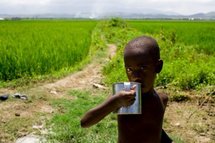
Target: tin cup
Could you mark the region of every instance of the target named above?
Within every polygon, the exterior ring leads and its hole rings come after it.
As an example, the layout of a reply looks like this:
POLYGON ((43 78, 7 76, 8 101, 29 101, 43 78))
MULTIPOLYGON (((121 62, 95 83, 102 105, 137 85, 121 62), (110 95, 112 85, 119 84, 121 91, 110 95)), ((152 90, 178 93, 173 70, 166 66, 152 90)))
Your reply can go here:
POLYGON ((115 113, 120 114, 140 114, 142 113, 141 108, 141 83, 135 82, 121 82, 117 83, 114 83, 113 86, 113 95, 114 95, 119 92, 123 90, 126 91, 130 91, 131 87, 136 86, 135 90, 136 90, 135 96, 135 100, 133 104, 127 107, 122 107, 118 109, 115 113))

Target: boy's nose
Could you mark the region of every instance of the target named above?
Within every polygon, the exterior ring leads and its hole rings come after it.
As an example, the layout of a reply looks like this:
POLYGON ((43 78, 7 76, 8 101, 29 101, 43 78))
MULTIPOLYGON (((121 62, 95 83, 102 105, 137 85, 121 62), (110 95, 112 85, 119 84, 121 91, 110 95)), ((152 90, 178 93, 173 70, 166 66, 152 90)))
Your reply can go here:
POLYGON ((132 78, 139 79, 141 78, 141 73, 138 71, 134 71, 132 75, 134 77, 132 78))
POLYGON ((132 74, 131 79, 130 77, 131 81, 136 82, 141 82, 142 81, 141 78, 140 74, 136 73, 137 74, 132 74))

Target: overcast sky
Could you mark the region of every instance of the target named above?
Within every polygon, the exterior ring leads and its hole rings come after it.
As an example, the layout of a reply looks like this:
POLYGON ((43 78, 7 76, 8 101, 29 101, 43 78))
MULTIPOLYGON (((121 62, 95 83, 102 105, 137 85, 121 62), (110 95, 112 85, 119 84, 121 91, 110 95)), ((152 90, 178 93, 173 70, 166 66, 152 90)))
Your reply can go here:
POLYGON ((152 13, 166 13, 166 12, 182 14, 186 15, 191 14, 202 12, 207 13, 205 12, 215 11, 215 0, 0 0, 0 14, 40 14, 44 13, 65 14, 74 14, 86 12, 89 13, 95 13, 118 12, 127 12, 132 13, 130 12, 152 13))

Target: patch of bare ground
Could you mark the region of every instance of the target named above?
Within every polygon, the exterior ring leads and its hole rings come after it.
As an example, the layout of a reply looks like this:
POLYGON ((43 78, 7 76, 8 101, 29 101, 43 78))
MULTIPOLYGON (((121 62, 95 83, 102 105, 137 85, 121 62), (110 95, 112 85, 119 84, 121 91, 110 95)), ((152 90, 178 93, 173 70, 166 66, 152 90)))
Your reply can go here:
POLYGON ((182 101, 178 102, 174 101, 169 101, 168 106, 166 110, 164 121, 164 129, 170 134, 178 138, 182 139, 184 143, 214 143, 215 141, 215 101, 213 97, 207 96, 198 96, 194 99, 193 93, 188 92, 187 95, 190 99, 186 101, 182 101))
POLYGON ((107 45, 108 49, 108 58, 106 58, 94 59, 91 64, 87 65, 84 69, 68 76, 64 78, 52 83, 46 84, 39 88, 43 88, 41 89, 49 92, 49 93, 58 97, 60 97, 64 96, 66 92, 64 91, 67 91, 71 89, 87 89, 95 87, 97 88, 101 88, 105 89, 101 82, 102 81, 102 77, 101 70, 104 64, 104 61, 112 59, 116 52, 117 47, 113 44, 109 44, 107 45))
POLYGON ((113 57, 116 50, 116 46, 112 44, 108 44, 108 52, 107 57, 100 57, 94 60, 80 71, 79 71, 66 77, 56 81, 52 83, 46 83, 36 87, 28 89, 9 89, 4 88, 0 89, 0 95, 6 94, 10 95, 8 100, 0 102, 0 143, 8 143, 13 142, 19 137, 25 136, 32 133, 43 134, 46 129, 44 128, 45 120, 51 117, 52 113, 57 112, 50 104, 50 100, 58 98, 65 98, 72 101, 75 97, 67 95, 69 90, 76 89, 80 89, 99 88, 106 89, 106 87, 101 84, 102 77, 101 70, 105 62, 103 62, 109 60, 113 57), (27 95, 28 100, 23 100, 10 96, 17 92, 22 93, 27 95))

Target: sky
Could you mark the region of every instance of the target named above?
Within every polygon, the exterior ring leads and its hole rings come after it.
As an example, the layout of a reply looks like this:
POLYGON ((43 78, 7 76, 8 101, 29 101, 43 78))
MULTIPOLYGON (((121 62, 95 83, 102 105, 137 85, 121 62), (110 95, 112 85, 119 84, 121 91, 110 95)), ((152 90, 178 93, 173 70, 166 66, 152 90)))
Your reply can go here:
POLYGON ((77 15, 83 13, 99 14, 103 13, 114 12, 121 12, 132 13, 132 12, 149 14, 162 13, 190 15, 191 14, 203 12, 204 13, 215 11, 215 0, 0 0, 0 14, 42 14, 46 13, 55 14, 75 14, 77 15))

